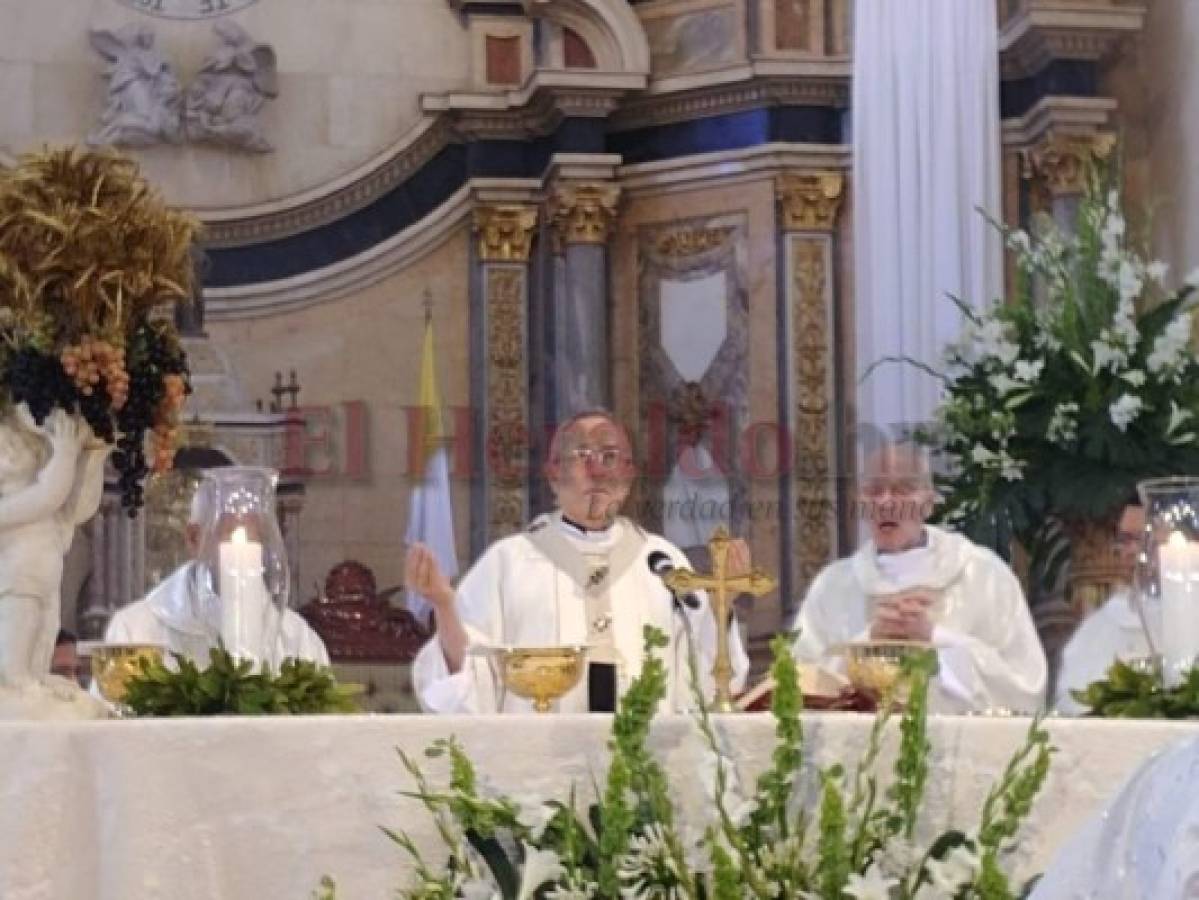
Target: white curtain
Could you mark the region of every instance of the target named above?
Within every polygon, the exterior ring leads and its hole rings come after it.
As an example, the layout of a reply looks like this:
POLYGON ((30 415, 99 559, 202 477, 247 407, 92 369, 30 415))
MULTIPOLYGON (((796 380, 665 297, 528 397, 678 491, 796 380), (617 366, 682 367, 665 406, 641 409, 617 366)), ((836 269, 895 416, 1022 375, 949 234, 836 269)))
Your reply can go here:
POLYGON ((861 381, 870 364, 886 356, 909 356, 939 369, 945 345, 959 337, 963 317, 946 294, 956 295, 977 309, 1002 297, 1002 240, 975 208, 1001 220, 1001 174, 997 13, 994 0, 856 0, 852 100, 854 274, 859 442, 864 442, 863 429, 880 428, 890 435, 895 427, 929 420, 940 396, 939 381, 911 366, 888 364, 861 381))

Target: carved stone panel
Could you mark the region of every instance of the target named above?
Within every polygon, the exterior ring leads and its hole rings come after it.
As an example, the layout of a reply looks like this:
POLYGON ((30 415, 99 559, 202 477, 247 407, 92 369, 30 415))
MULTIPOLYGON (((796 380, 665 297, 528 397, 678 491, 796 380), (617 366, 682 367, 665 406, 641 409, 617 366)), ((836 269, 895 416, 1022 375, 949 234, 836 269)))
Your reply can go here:
POLYGON ((491 541, 523 529, 527 517, 527 481, 529 442, 528 438, 526 304, 527 272, 524 266, 491 266, 485 270, 485 300, 487 311, 486 405, 487 535, 491 541))
POLYGON ((748 354, 749 328, 746 256, 747 227, 744 214, 735 214, 642 227, 638 234, 639 281, 640 435, 643 474, 637 517, 685 548, 699 547, 719 523, 740 534, 747 516, 748 484, 739 459, 735 438, 748 422, 748 354))

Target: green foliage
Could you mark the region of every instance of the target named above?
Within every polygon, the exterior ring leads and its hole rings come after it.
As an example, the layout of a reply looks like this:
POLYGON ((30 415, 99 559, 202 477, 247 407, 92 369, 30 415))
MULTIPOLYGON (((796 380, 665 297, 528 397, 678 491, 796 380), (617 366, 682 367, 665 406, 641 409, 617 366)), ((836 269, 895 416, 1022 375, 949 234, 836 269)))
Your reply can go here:
POLYGON ((130 678, 123 704, 136 715, 158 717, 183 716, 308 714, 357 712, 353 698, 359 689, 338 684, 330 671, 311 662, 292 658, 284 660, 276 675, 264 666, 256 672, 250 660, 236 660, 223 648, 213 648, 210 652, 210 665, 202 670, 190 660, 178 654, 172 654, 176 669, 169 668, 159 660, 139 659, 139 670, 130 678))
POLYGON ((909 656, 903 663, 906 680, 909 685, 909 697, 900 726, 901 738, 900 749, 895 765, 895 782, 886 794, 896 805, 888 821, 892 833, 902 833, 905 838, 911 839, 916 825, 929 770, 928 759, 931 747, 927 737, 927 700, 929 679, 935 674, 937 665, 935 652, 929 651, 909 656))
POLYGON ((1083 691, 1071 691, 1074 700, 1090 708, 1090 715, 1117 718, 1155 718, 1178 719, 1199 717, 1199 668, 1188 671, 1181 684, 1171 688, 1165 688, 1159 672, 1138 670, 1118 660, 1109 668, 1105 679, 1091 683, 1083 691))
POLYGON ((850 847, 847 838, 848 827, 841 788, 841 771, 837 766, 822 774, 823 780, 819 818, 818 850, 816 872, 822 897, 838 897, 848 880, 850 872, 850 847))
POLYGON ((995 856, 1006 849, 1015 836, 1021 824, 1030 814, 1033 801, 1042 788, 1048 773, 1052 749, 1049 744, 1049 735, 1041 726, 1041 721, 1038 717, 1030 724, 1025 743, 1008 764, 998 784, 991 789, 984 804, 977 842, 985 852, 995 856))
POLYGON ((720 749, 716 723, 700 695, 697 660, 690 654, 695 723, 717 763, 713 821, 688 846, 677 826, 670 784, 647 744, 653 718, 667 691, 667 671, 655 652, 667 643, 661 633, 646 629, 643 670, 624 695, 613 720, 607 781, 585 813, 580 812, 573 789, 568 801, 545 800, 548 823, 538 831, 521 818, 521 806, 506 797, 484 793, 470 760, 455 739, 436 741, 425 754, 448 764, 447 787, 436 791, 414 760, 400 754, 417 787, 408 794, 425 804, 450 854, 442 868, 427 864, 407 834, 383 829, 415 862, 415 878, 399 895, 410 900, 441 900, 496 893, 505 900, 548 896, 610 900, 630 896, 668 900, 774 900, 780 896, 838 900, 857 895, 863 878, 889 880, 894 900, 912 900, 933 881, 935 867, 966 873, 955 896, 967 900, 1014 900, 1001 861, 1043 784, 1049 763, 1048 735, 1035 723, 985 803, 977 833, 952 828, 936 838, 926 853, 910 852, 929 774, 930 744, 926 728, 928 683, 937 670, 935 654, 914 656, 901 675, 907 702, 900 721, 896 762, 885 790, 875 769, 891 717, 888 704, 877 716, 864 754, 852 774, 839 764, 815 771, 805 768, 798 670, 785 638, 774 641, 772 712, 777 740, 768 769, 758 778, 752 797, 730 810, 730 767, 720 749))

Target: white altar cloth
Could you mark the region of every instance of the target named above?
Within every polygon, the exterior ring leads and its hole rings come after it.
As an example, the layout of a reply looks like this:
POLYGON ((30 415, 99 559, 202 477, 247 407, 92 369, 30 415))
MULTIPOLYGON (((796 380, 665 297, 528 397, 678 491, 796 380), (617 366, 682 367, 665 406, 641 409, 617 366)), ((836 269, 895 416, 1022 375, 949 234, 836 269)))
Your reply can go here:
MULTIPOLYGON (((336 877, 342 900, 383 900, 408 879, 409 865, 376 825, 407 830, 432 852, 438 847, 429 819, 417 802, 397 795, 412 786, 395 753, 396 746, 415 756, 436 738, 457 734, 489 783, 511 793, 564 796, 572 780, 586 797, 593 772, 602 772, 609 716, 532 717, 375 716, 41 723, 0 723, 0 899, 13 900, 308 900, 322 873, 336 877)), ((1190 723, 1050 720, 1055 754, 1049 783, 1036 808, 1019 857, 1021 876, 1040 871, 1060 846, 1152 752, 1198 732, 1190 723)), ((1022 739, 1028 720, 934 717, 929 724, 937 767, 930 780, 928 817, 933 827, 974 823, 986 791, 1022 739)), ((805 716, 806 746, 819 762, 858 759, 871 722, 868 716, 840 713, 805 716)), ((746 784, 769 762, 774 724, 767 714, 719 717, 718 721, 746 784)), ((695 730, 687 717, 660 718, 653 739, 679 784, 696 782, 695 730)), ((427 761, 428 772, 440 774, 439 761, 427 761)))

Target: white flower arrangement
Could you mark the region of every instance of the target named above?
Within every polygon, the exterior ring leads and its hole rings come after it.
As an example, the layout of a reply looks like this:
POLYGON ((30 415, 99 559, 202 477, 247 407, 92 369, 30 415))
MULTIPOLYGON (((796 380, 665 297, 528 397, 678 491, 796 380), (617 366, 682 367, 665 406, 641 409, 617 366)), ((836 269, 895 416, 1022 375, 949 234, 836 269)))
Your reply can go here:
POLYGON ((1135 493, 1135 483, 1148 477, 1199 472, 1199 364, 1192 349, 1192 295, 1199 285, 1199 268, 1173 293, 1165 289, 1170 267, 1158 260, 1147 261, 1131 236, 1118 191, 1104 188, 1107 173, 1096 172, 1080 204, 1074 233, 1065 233, 1050 216, 1035 216, 1030 231, 1001 228, 1017 263, 1018 283, 1011 299, 981 315, 955 299, 966 318, 963 338, 948 348, 942 371, 926 369, 944 380, 945 392, 935 426, 922 436, 944 455, 947 474, 938 488, 947 501, 941 515, 974 538, 1005 553, 1013 536, 1033 551, 1034 560, 1062 525, 1114 519, 1135 493))
MULTIPOLYGON (((724 756, 700 696, 695 721, 710 755, 709 804, 709 820, 698 829, 680 824, 680 805, 661 766, 645 747, 653 716, 666 689, 666 667, 653 651, 666 643, 663 635, 647 628, 643 671, 624 696, 613 722, 610 767, 593 803, 582 809, 575 796, 540 801, 552 813, 537 837, 530 822, 543 818, 511 798, 482 789, 472 764, 454 739, 438 741, 426 755, 449 760, 449 784, 435 790, 414 760, 400 754, 417 787, 413 792, 434 818, 450 855, 442 867, 430 867, 406 834, 384 829, 415 863, 414 881, 398 894, 407 900, 779 900, 790 898, 829 900, 1012 900, 1019 894, 1003 870, 1018 829, 1047 775, 1051 753, 1046 732, 1034 720, 1025 741, 987 797, 974 828, 945 830, 926 847, 915 842, 931 752, 926 730, 928 682, 937 665, 933 653, 912 660, 904 676, 909 698, 899 725, 899 747, 889 783, 876 770, 884 736, 892 721, 890 698, 884 698, 862 757, 855 766, 836 765, 813 772, 805 764, 798 672, 785 637, 775 640, 773 708, 777 741, 770 768, 759 777, 751 798, 739 795, 732 762, 724 756)), ((326 878, 318 898, 335 900, 335 885, 326 878)))

